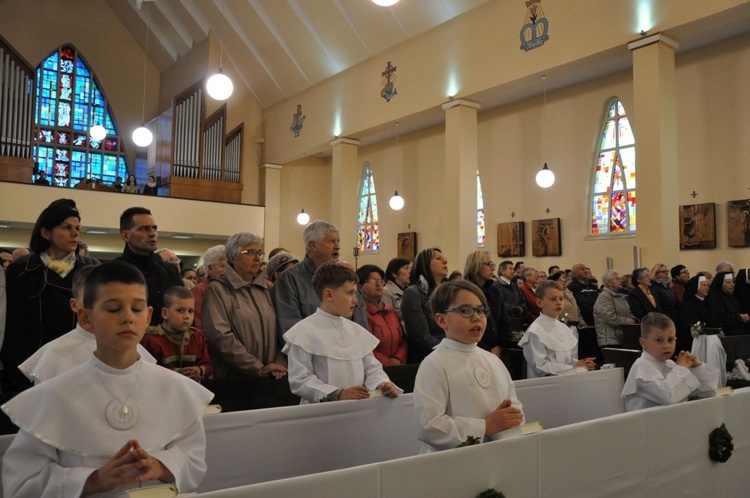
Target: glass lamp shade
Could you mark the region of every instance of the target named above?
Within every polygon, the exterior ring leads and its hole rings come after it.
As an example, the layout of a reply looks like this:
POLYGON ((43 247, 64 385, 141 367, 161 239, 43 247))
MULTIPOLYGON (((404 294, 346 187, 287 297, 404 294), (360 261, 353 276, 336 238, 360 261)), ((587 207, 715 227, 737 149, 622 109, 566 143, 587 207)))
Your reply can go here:
POLYGON ((233 84, 230 78, 223 74, 222 68, 219 72, 209 78, 206 84, 206 89, 209 95, 216 100, 222 101, 227 99, 232 95, 233 89, 233 84))
POLYGON ((386 7, 391 6, 397 3, 398 3, 399 0, 372 0, 376 5, 386 7))
POLYGON ((405 202, 403 198, 399 195, 397 191, 395 191, 394 195, 390 198, 389 203, 390 207, 394 210, 401 210, 404 206, 405 202))
POLYGON ((152 133, 149 129, 144 126, 138 127, 140 128, 135 129, 132 135, 133 142, 140 147, 146 147, 152 143, 153 137, 152 133))
POLYGON ((547 163, 544 163, 543 168, 537 173, 536 178, 536 184, 542 188, 548 188, 553 185, 555 180, 555 176, 553 172, 549 170, 547 163))
POLYGON ((100 142, 105 139, 106 135, 106 130, 101 124, 97 123, 95 126, 91 127, 90 132, 90 136, 95 140, 100 142))
POLYGON ((309 215, 302 209, 300 214, 298 214, 297 218, 297 222, 301 225, 305 225, 309 223, 310 219, 309 215))

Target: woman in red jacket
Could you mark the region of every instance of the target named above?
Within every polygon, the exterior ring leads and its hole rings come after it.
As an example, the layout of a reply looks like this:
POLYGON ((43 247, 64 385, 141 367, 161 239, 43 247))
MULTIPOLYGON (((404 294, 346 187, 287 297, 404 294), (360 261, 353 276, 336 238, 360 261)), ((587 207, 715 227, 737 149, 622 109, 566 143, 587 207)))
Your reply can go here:
POLYGON ((407 359, 407 343, 397 311, 383 302, 385 272, 376 265, 364 265, 356 271, 359 281, 359 290, 366 303, 369 330, 380 342, 373 352, 375 357, 385 366, 405 364, 407 359))

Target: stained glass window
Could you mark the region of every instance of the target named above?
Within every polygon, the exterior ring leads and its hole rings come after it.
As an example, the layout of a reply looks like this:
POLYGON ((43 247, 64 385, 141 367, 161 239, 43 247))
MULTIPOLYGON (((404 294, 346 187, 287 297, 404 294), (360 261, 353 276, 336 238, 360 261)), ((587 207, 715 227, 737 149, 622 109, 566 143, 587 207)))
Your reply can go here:
POLYGON ((378 209, 374 179, 370 165, 367 163, 361 185, 358 210, 358 247, 360 252, 373 253, 378 252, 379 246, 378 209))
POLYGON ((486 242, 486 230, 484 206, 483 199, 483 195, 479 173, 477 169, 477 242, 479 247, 484 247, 486 242))
POLYGON ((117 131, 108 102, 95 78, 76 48, 66 45, 59 48, 40 64, 36 71, 37 85, 36 94, 34 156, 40 170, 45 170, 55 186, 72 187, 85 180, 99 180, 108 184, 114 183, 117 177, 127 178, 128 174, 122 142, 117 131), (100 143, 89 136, 89 128, 95 124, 102 124, 108 135, 100 143))
POLYGON ((599 144, 599 152, 596 160, 592 201, 592 221, 591 234, 626 233, 634 233, 636 229, 636 184, 635 139, 622 103, 616 99, 610 103, 599 144))

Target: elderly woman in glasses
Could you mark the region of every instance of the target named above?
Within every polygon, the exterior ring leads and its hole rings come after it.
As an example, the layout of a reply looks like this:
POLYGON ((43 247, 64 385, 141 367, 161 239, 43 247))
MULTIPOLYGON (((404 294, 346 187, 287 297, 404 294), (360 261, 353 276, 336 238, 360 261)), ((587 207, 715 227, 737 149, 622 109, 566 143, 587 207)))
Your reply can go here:
POLYGON ((225 273, 211 281, 205 292, 202 308, 202 324, 210 349, 215 378, 268 375, 278 380, 287 374, 285 355, 281 354, 280 338, 277 332, 277 321, 270 288, 260 267, 261 260, 264 255, 262 240, 259 236, 248 232, 239 232, 229 237, 225 245, 226 266, 225 273))
POLYGON ((366 304, 369 330, 380 342, 373 352, 376 359, 386 366, 406 364, 407 360, 407 343, 397 311, 392 307, 384 302, 385 272, 377 266, 368 264, 361 267, 356 272, 359 283, 358 288, 366 304))
POLYGON ((498 287, 493 285, 495 281, 494 276, 495 264, 491 259, 491 253, 486 250, 476 250, 467 257, 464 270, 464 279, 478 286, 486 297, 491 312, 487 317, 487 324, 484 335, 477 345, 499 357, 501 353, 500 344, 501 340, 510 341, 512 330, 507 310, 498 287))

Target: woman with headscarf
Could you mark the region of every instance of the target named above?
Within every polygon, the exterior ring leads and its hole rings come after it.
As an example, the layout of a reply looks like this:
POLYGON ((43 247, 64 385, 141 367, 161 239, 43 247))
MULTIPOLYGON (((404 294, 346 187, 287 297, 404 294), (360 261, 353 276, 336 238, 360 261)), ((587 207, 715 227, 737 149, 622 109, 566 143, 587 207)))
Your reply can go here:
POLYGON ((675 352, 690 351, 702 361, 717 368, 719 372, 719 387, 726 385, 726 353, 717 334, 710 331, 718 332, 717 322, 706 300, 709 293, 709 283, 705 276, 697 276, 690 279, 686 285, 684 299, 679 311, 679 322, 677 336, 677 347, 675 352), (693 338, 692 328, 698 326, 702 329, 702 333, 693 338))
POLYGON ((2 392, 24 390, 32 385, 16 367, 44 345, 76 327, 76 317, 70 306, 73 275, 83 266, 99 264, 96 259, 76 254, 81 228, 81 217, 74 201, 70 199, 60 199, 51 203, 40 215, 32 231, 29 248, 32 253, 15 261, 9 266, 6 274, 7 284, 7 306, 8 312, 5 337, 1 356, 4 367, 2 392))
POLYGON ((748 322, 750 318, 747 313, 742 313, 739 305, 733 295, 734 287, 734 277, 732 272, 719 272, 714 278, 709 290, 709 294, 707 299, 708 305, 715 317, 722 331, 727 335, 738 335, 744 333, 744 324, 748 322))
POLYGON ((497 286, 493 286, 495 265, 491 258, 491 253, 487 250, 478 250, 468 255, 465 265, 463 279, 475 284, 481 289, 487 300, 491 312, 487 316, 487 323, 484 334, 477 346, 494 354, 499 357, 501 353, 500 345, 501 341, 510 341, 512 328, 506 308, 497 286))
POLYGON ((408 363, 420 363, 445 336, 445 332, 435 321, 434 312, 431 308, 430 299, 435 289, 448 277, 448 263, 439 248, 429 248, 421 251, 415 260, 410 277, 411 284, 404 292, 401 305, 402 315, 408 340, 408 363))
POLYGON ((224 274, 213 279, 205 291, 202 307, 202 323, 209 346, 215 378, 269 375, 278 380, 287 374, 286 357, 281 353, 280 338, 277 332, 277 320, 271 292, 264 272, 260 272, 260 263, 264 254, 261 237, 248 232, 239 232, 229 237, 225 245, 226 264, 224 274))

